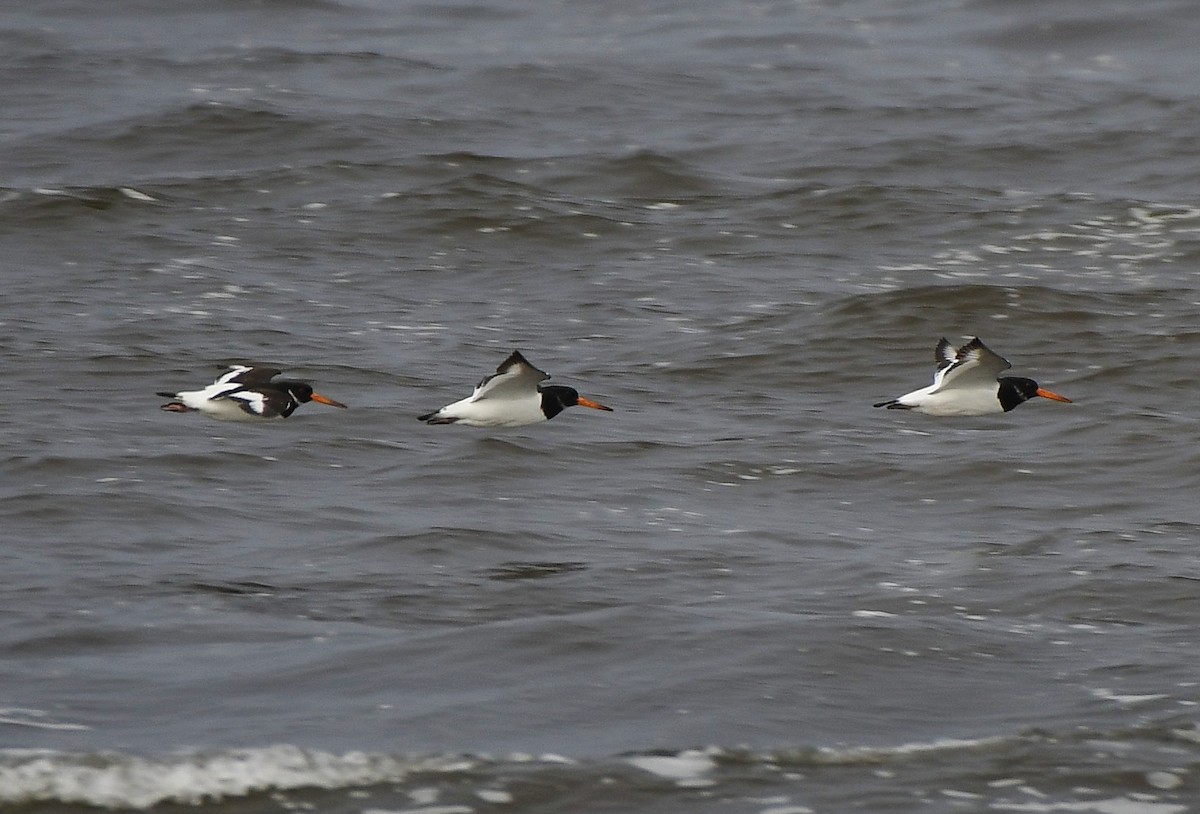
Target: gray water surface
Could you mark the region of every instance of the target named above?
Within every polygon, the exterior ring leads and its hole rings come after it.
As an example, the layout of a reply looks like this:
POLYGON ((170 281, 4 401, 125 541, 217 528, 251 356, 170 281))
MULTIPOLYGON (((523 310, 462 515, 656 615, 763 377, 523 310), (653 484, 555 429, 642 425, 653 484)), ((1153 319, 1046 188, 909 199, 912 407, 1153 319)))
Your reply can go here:
POLYGON ((1200 11, 1192 2, 961 2, 663 3, 111 2, 60 1, 0 12, 0 266, 0 345, 5 373, 0 529, 0 808, 24 813, 149 808, 159 811, 696 812, 996 811, 1182 814, 1199 804, 1197 409, 1200 82, 1195 71, 1200 11), (1002 416, 942 421, 870 406, 930 382, 936 340, 976 336, 1072 405, 1036 400, 1002 416), (421 425, 414 417, 464 396, 513 349, 614 412, 570 410, 545 425, 504 432, 421 425), (162 412, 155 391, 200 388, 233 362, 274 364, 351 408, 306 405, 284 423, 252 427, 162 412))

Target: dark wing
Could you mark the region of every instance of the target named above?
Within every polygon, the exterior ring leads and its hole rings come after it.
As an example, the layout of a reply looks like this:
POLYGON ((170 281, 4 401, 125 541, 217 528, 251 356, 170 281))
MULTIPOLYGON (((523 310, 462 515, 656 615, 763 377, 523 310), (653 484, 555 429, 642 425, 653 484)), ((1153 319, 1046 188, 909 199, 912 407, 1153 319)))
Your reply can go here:
POLYGON ((225 374, 216 380, 215 384, 237 384, 245 386, 253 386, 269 384, 272 378, 279 375, 283 371, 267 367, 257 367, 242 365, 232 365, 225 374))
POLYGON ((941 386, 946 373, 954 366, 958 357, 958 352, 944 336, 936 345, 934 357, 937 367, 931 387, 935 389, 941 386))
POLYGON ((519 351, 514 351, 497 369, 497 373, 483 379, 475 389, 471 399, 475 400, 506 394, 513 397, 518 397, 531 391, 536 391, 538 383, 550 378, 549 374, 535 367, 526 360, 519 351))
POLYGON ((997 376, 1004 370, 1011 368, 1011 364, 1004 358, 993 352, 982 343, 978 337, 973 337, 970 341, 959 349, 956 359, 956 363, 964 363, 973 362, 997 376))
POLYGON ((995 382, 1000 372, 1011 367, 1009 362, 986 347, 977 337, 973 337, 969 342, 958 349, 955 360, 952 364, 935 374, 935 384, 948 388, 951 384, 966 385, 976 382, 991 384, 995 382))
POLYGON ((935 349, 935 362, 938 370, 939 370, 954 363, 957 357, 957 352, 951 343, 943 336, 935 349))
POLYGON ((247 389, 236 389, 216 397, 236 401, 242 410, 252 415, 269 418, 278 415, 288 418, 298 405, 288 392, 272 389, 263 390, 247 389))

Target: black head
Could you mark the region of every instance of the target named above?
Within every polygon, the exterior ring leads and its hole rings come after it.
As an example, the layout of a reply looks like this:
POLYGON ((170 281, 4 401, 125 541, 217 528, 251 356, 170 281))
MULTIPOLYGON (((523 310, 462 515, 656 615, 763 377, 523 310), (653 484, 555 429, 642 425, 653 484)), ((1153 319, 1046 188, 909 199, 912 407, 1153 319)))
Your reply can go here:
POLYGON ((1034 397, 1039 397, 1070 404, 1070 399, 1040 387, 1036 382, 1028 378, 1014 377, 1005 377, 999 379, 998 397, 1004 411, 1010 411, 1020 404, 1034 397))
POLYGON ((299 403, 306 403, 312 400, 314 391, 312 387, 305 382, 292 380, 278 380, 271 383, 274 388, 281 390, 289 394, 293 399, 299 403))
POLYGON ((346 405, 316 393, 308 383, 294 380, 277 380, 272 383, 272 387, 287 393, 297 404, 307 403, 313 401, 345 409, 346 405))
POLYGON ((1027 378, 1017 377, 1004 377, 999 379, 998 397, 1004 412, 1010 411, 1026 401, 1038 395, 1038 385, 1036 381, 1027 378))
POLYGON ((567 386, 550 385, 539 388, 542 396, 541 408, 548 421, 568 407, 581 406, 604 411, 613 411, 608 407, 580 396, 575 389, 567 386))
POLYGON ((547 419, 552 419, 568 407, 575 406, 578 402, 578 392, 573 388, 562 386, 546 386, 541 389, 542 396, 541 403, 541 408, 547 419))

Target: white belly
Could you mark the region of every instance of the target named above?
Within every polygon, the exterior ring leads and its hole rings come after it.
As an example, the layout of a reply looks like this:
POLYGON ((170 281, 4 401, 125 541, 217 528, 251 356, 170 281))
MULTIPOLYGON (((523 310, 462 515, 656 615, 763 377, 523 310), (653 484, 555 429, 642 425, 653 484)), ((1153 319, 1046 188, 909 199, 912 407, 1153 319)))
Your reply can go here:
POLYGON ((263 421, 264 417, 251 414, 242 409, 240 402, 230 399, 210 398, 221 391, 211 387, 200 391, 190 391, 177 394, 177 399, 191 409, 197 410, 214 419, 229 421, 263 421))
POLYGON ((539 392, 529 398, 515 399, 505 399, 487 398, 475 400, 468 398, 446 406, 438 412, 439 417, 454 418, 460 423, 468 426, 487 427, 520 427, 547 420, 541 409, 541 396, 539 392))
POLYGON ((927 388, 904 395, 898 399, 901 403, 912 407, 915 411, 935 416, 970 416, 991 414, 1004 412, 995 388, 953 388, 933 393, 927 388))

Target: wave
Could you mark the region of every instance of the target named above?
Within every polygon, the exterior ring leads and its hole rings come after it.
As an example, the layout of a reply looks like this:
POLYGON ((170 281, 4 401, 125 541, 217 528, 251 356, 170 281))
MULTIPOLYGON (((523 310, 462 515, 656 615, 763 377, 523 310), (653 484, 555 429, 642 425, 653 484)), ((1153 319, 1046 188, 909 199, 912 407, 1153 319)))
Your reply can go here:
POLYGON ((44 751, 7 750, 0 753, 0 804, 23 804, 52 801, 104 807, 145 809, 164 802, 195 804, 267 791, 306 788, 333 789, 402 781, 414 772, 452 772, 472 764, 453 758, 412 759, 356 752, 337 755, 284 744, 265 748, 234 749, 211 753, 181 754, 160 758, 147 758, 115 753, 74 754, 44 751))
MULTIPOLYGON (((992 808, 1018 810, 1034 801, 1050 810, 1106 811, 1135 794, 1144 814, 1174 814, 1185 811, 1172 791, 1183 783, 1177 771, 1158 761, 1197 748, 1196 727, 1133 732, 1052 734, 1035 732, 969 739, 951 738, 886 746, 801 747, 760 750, 721 747, 635 752, 587 761, 556 755, 514 753, 503 756, 450 754, 418 756, 355 751, 336 753, 286 744, 255 748, 235 748, 147 757, 113 752, 75 753, 35 750, 0 750, 0 805, 74 804, 115 809, 145 809, 168 803, 206 807, 263 794, 303 795, 311 807, 330 792, 380 800, 388 795, 406 803, 459 802, 512 803, 525 794, 564 796, 573 811, 592 809, 586 800, 594 795, 598 810, 611 810, 612 801, 654 793, 670 796, 700 790, 710 799, 718 788, 725 798, 803 780, 803 789, 812 790, 822 773, 830 772, 831 791, 843 795, 849 774, 864 772, 876 781, 905 773, 919 773, 935 787, 977 782, 990 791, 992 808), (1076 773, 1104 787, 1104 799, 1075 800, 1079 789, 1067 787, 1062 793, 1030 792, 1036 781, 1045 786, 1076 773), (1104 767, 1094 748, 1097 737, 1114 744, 1121 740, 1144 756, 1137 761, 1104 767), (1043 765, 1051 767, 1045 775, 1024 778, 1021 796, 1009 793, 1017 784, 1008 773, 1028 773, 1043 765), (1146 794, 1147 785, 1129 784, 1131 771, 1161 795, 1146 794)), ((454 804, 436 809, 473 812, 473 805, 454 804)), ((959 792, 965 797, 982 798, 977 793, 959 792)))

